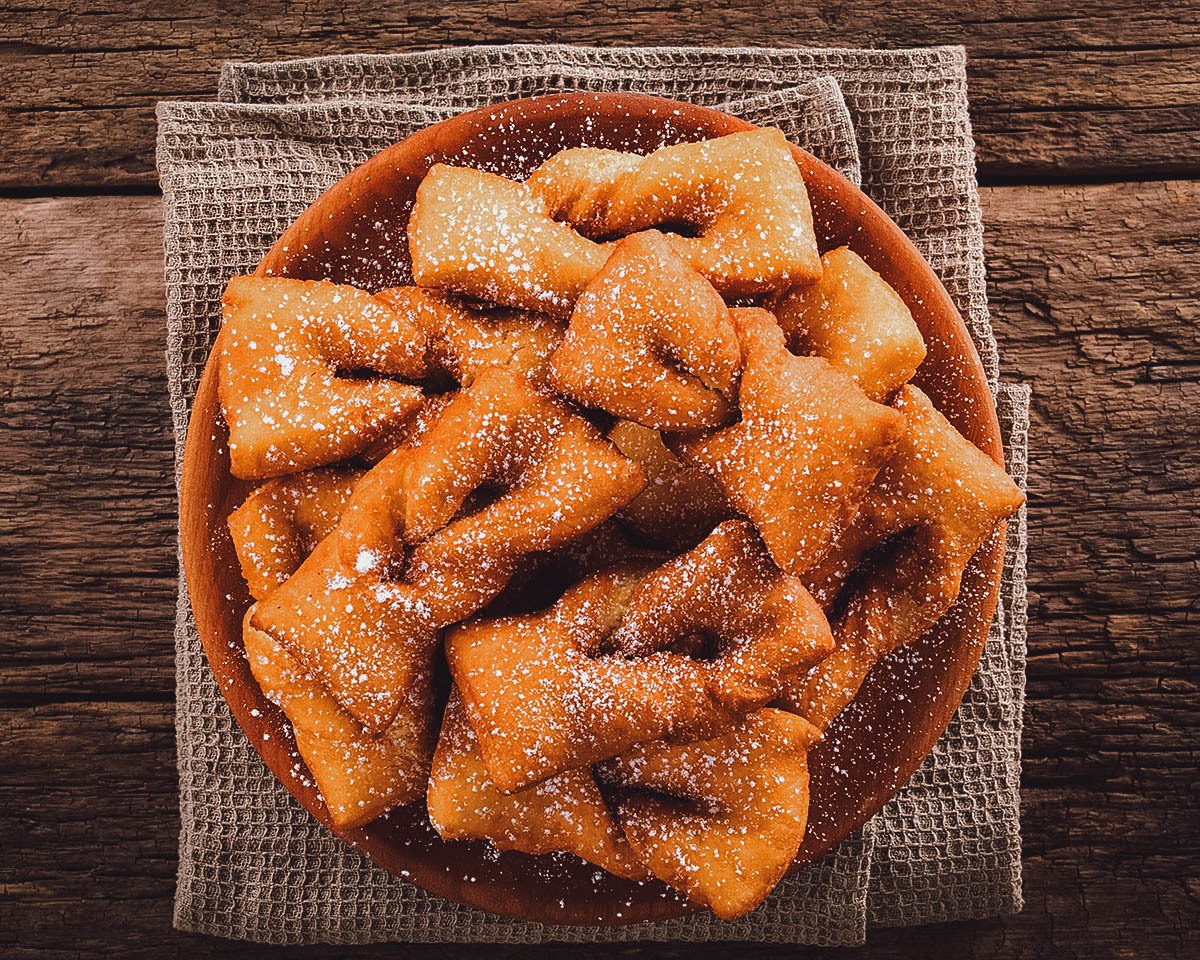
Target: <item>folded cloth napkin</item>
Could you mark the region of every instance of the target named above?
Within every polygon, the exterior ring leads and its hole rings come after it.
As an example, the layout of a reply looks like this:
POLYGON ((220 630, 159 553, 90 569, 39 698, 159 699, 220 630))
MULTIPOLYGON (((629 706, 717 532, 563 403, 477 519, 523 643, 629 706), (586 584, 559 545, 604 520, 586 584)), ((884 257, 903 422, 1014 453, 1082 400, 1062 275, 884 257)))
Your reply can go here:
MULTIPOLYGON (((961 48, 904 51, 796 50, 605 49, 507 46, 377 57, 339 57, 275 64, 226 64, 219 103, 160 104, 158 162, 164 192, 169 376, 179 463, 191 399, 220 321, 220 294, 230 274, 249 271, 284 228, 331 183, 375 152, 422 127, 469 108, 520 96, 569 90, 633 90, 713 105, 758 123, 772 124, 865 188, 905 228, 939 272, 967 320, 994 387, 998 368, 985 297, 980 223, 961 48)), ((949 730, 911 782, 870 824, 826 857, 785 881, 758 911, 732 924, 703 915, 629 927, 556 926, 510 921, 444 901, 389 875, 327 833, 282 788, 239 731, 207 666, 181 581, 177 626, 177 735, 182 825, 175 921, 180 929, 275 943, 404 941, 533 943, 546 941, 737 940, 824 944, 860 944, 870 923, 918 923, 1015 911, 1021 905, 1017 795, 1024 660, 1024 513, 1012 521, 1001 601, 978 674, 949 730)), ((1003 384, 996 395, 1013 475, 1023 482, 1028 389, 1003 384)))

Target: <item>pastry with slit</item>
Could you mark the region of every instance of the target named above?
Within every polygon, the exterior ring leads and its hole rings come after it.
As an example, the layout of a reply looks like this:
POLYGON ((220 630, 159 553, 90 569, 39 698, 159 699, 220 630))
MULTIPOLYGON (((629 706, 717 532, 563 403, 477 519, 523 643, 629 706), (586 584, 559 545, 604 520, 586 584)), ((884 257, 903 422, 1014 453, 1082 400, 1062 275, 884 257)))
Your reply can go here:
POLYGON ((819 731, 804 719, 781 710, 768 708, 750 714, 737 724, 708 739, 690 743, 649 742, 634 747, 599 767, 601 778, 616 790, 618 819, 631 847, 654 875, 723 919, 736 919, 758 906, 782 878, 795 858, 805 834, 809 805, 807 757, 809 749, 819 738, 819 731))
POLYGON ((244 639, 248 663, 265 696, 282 710, 291 724, 298 752, 315 780, 334 827, 347 829, 370 822, 391 808, 415 802, 424 792, 434 748, 434 691, 432 682, 413 684, 388 729, 376 737, 350 716, 311 674, 269 635, 251 626, 255 608, 251 607, 244 620, 244 639))
POLYGON ((918 388, 906 384, 894 404, 907 420, 907 430, 893 456, 878 474, 855 519, 820 564, 804 575, 815 595, 826 606, 843 608, 834 619, 835 651, 807 675, 790 684, 781 702, 823 729, 855 695, 868 670, 891 651, 920 637, 950 609, 959 594, 963 574, 974 553, 1024 501, 1024 495, 1003 469, 958 432, 918 388))
POLYGON ((375 732, 386 729, 400 699, 418 674, 429 669, 440 629, 479 610, 502 590, 526 554, 560 548, 609 518, 635 495, 643 484, 640 469, 616 450, 590 423, 537 391, 516 371, 494 366, 483 371, 470 386, 454 395, 426 428, 371 469, 356 486, 339 524, 289 580, 260 603, 254 626, 268 632, 314 672, 355 718, 375 732), (482 491, 495 499, 477 499, 482 491))
POLYGON ((683 461, 710 474, 722 488, 731 505, 753 521, 780 569, 799 576, 821 559, 831 544, 850 523, 876 474, 885 463, 904 431, 904 417, 896 410, 870 400, 850 377, 822 358, 795 356, 787 350, 781 330, 770 313, 756 307, 731 310, 741 341, 744 359, 739 391, 740 421, 722 429, 674 435, 667 442, 683 461))
POLYGON ((698 142, 669 145, 644 156, 594 148, 565 149, 541 165, 527 181, 554 217, 576 225, 585 235, 604 239, 658 227, 685 227, 696 236, 672 235, 671 241, 686 260, 728 298, 754 296, 818 279, 821 269, 807 188, 787 141, 777 128, 762 128, 698 142))
POLYGON ((233 475, 246 479, 263 479, 331 463, 353 456, 399 426, 422 405, 421 387, 395 379, 418 380, 428 372, 426 338, 410 319, 361 289, 341 284, 274 277, 236 276, 229 281, 222 300, 223 324, 217 343, 220 405, 229 430, 229 453, 233 475))
POLYGON ((402 312, 409 311, 428 340, 431 363, 443 370, 462 386, 469 386, 483 369, 490 366, 501 366, 515 369, 537 384, 544 381, 549 357, 562 341, 565 329, 561 323, 541 313, 508 309, 484 309, 471 306, 454 297, 424 288, 408 286, 383 289, 375 296, 402 312))
POLYGON ((443 839, 485 839, 501 850, 516 850, 532 854, 569 852, 614 874, 631 879, 646 879, 649 873, 632 852, 603 797, 590 768, 585 767, 563 773, 528 788, 509 794, 501 793, 489 777, 475 737, 456 691, 452 693, 444 713, 428 786, 427 803, 430 822, 443 839))
POLYGON ((748 522, 730 520, 692 551, 661 566, 630 564, 596 574, 569 590, 552 608, 538 614, 464 623, 446 633, 446 657, 479 743, 489 774, 502 792, 511 792, 611 756, 638 742, 663 738, 691 740, 712 734, 741 716, 770 702, 787 682, 824 657, 833 646, 828 625, 818 607, 796 579, 778 572, 748 522))
POLYGON ((413 276, 417 285, 453 292, 482 301, 564 317, 568 316, 579 294, 607 259, 609 248, 585 238, 568 225, 554 221, 541 198, 526 184, 483 171, 440 164, 434 165, 419 185, 408 231, 413 276))
POLYGON ((793 352, 824 357, 851 377, 873 401, 887 402, 903 384, 911 379, 926 355, 925 343, 907 305, 890 285, 848 247, 842 246, 822 256, 823 271, 817 283, 795 285, 773 299, 770 304, 793 352))
POLYGON ((686 263, 661 233, 647 230, 617 241, 607 262, 582 293, 571 316, 566 336, 551 358, 550 381, 556 390, 577 402, 654 429, 687 430, 725 425, 731 419, 741 358, 738 340, 725 303, 709 282, 686 263))

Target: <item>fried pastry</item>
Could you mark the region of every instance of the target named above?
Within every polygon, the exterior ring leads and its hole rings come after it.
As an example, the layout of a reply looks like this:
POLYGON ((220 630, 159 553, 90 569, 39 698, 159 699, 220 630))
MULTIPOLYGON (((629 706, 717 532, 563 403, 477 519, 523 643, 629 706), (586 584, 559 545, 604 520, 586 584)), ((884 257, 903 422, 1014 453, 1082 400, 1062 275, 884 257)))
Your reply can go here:
POLYGON ((817 283, 796 285, 774 299, 770 304, 793 352, 823 357, 852 377, 872 400, 886 403, 898 388, 910 380, 926 354, 925 344, 906 304, 894 290, 852 250, 842 246, 822 256, 823 271, 817 283))
MULTIPOLYGON (((375 737, 389 728, 402 705, 430 680, 442 623, 419 589, 408 583, 392 580, 374 569, 360 570, 341 561, 337 529, 321 541, 293 576, 257 604, 251 625, 279 642, 333 697, 359 723, 375 737)), ((477 571, 475 577, 492 577, 497 592, 506 580, 507 570, 477 571)))
POLYGON ((830 652, 832 640, 821 611, 796 580, 778 573, 745 520, 725 523, 697 548, 658 569, 631 564, 593 575, 568 591, 553 608, 536 615, 465 623, 447 632, 445 654, 481 747, 488 772, 502 792, 511 792, 613 755, 635 743, 662 738, 696 739, 769 702, 784 683, 830 652), (744 591, 736 604, 717 604, 713 599, 726 587, 744 591))
POLYGON ((955 603, 967 563, 1001 521, 1014 514, 1025 498, 1006 472, 959 433, 918 388, 906 384, 895 403, 907 422, 907 430, 891 459, 878 474, 852 526, 844 532, 823 561, 805 575, 816 597, 829 606, 870 551, 883 551, 858 585, 847 587, 851 594, 834 626, 836 651, 806 676, 792 683, 781 703, 824 728, 853 697, 873 663, 896 648, 920 637, 955 603))
POLYGON ((312 775, 335 827, 345 829, 365 824, 395 806, 409 804, 420 797, 425 787, 434 748, 433 711, 434 691, 431 681, 413 685, 393 722, 381 736, 373 736, 342 709, 320 683, 267 634, 251 626, 255 610, 252 606, 244 618, 244 639, 248 663, 265 696, 280 707, 292 725, 297 749, 312 775))
POLYGON ((581 236, 569 226, 552 220, 542 200, 527 185, 475 169, 435 164, 418 187, 408 233, 413 275, 418 286, 436 288, 503 305, 567 317, 580 293, 606 260, 610 250, 581 236))
POLYGON ((625 457, 586 420, 536 390, 523 375, 509 368, 492 367, 484 369, 470 387, 457 394, 417 443, 396 451, 367 474, 347 508, 341 531, 345 561, 357 564, 395 555, 398 542, 425 543, 413 554, 412 566, 432 563, 457 541, 467 541, 476 556, 555 549, 609 517, 636 495, 645 481, 638 466, 625 457), (440 539, 434 537, 480 488, 503 492, 492 502, 457 521, 440 539))
POLYGON ((752 524, 740 519, 723 522, 694 549, 661 565, 641 582, 627 601, 621 621, 604 646, 632 658, 663 650, 675 650, 718 663, 727 660, 709 679, 717 701, 743 711, 765 703, 795 670, 798 663, 819 661, 832 650, 833 641, 814 601, 797 579, 784 575, 773 562, 752 524))
POLYGON ((502 592, 479 613, 480 618, 492 619, 541 611, 556 602, 565 591, 583 579, 601 570, 622 564, 647 562, 660 564, 671 557, 667 552, 632 541, 624 526, 614 518, 605 521, 590 531, 553 550, 533 552, 523 558, 517 570, 502 592))
POLYGON ((632 852, 606 804, 590 768, 567 771, 536 785, 507 795, 500 792, 487 774, 476 739, 457 692, 453 692, 446 708, 429 779, 427 801, 430 822, 443 839, 487 839, 500 850, 516 850, 532 854, 569 852, 614 874, 631 879, 646 879, 649 873, 632 852))
POLYGON ((823 557, 831 542, 850 524, 867 489, 903 432, 904 418, 899 412, 870 400, 850 378, 819 357, 797 357, 787 350, 781 330, 767 311, 751 308, 731 310, 745 356, 739 392, 741 422, 720 430, 677 435, 668 442, 682 460, 709 473, 722 488, 730 503, 754 522, 776 563, 786 572, 798 576, 823 557))
POLYGON ((758 906, 782 878, 798 852, 805 833, 809 804, 807 754, 820 733, 803 718, 769 707, 746 716, 738 725, 708 740, 683 744, 655 742, 641 744, 599 767, 602 779, 617 788, 619 821, 632 848, 654 875, 725 920, 738 918, 758 906))
POLYGON ((671 240, 682 256, 726 297, 747 297, 818 279, 821 269, 807 189, 787 143, 779 129, 769 128, 737 133, 706 141, 666 146, 644 157, 589 148, 562 151, 537 168, 527 182, 556 218, 565 218, 589 236, 609 237, 666 225, 690 225, 700 234, 694 237, 672 236, 671 240))
POLYGON ((719 523, 731 517, 733 513, 720 487, 703 471, 686 465, 666 447, 659 432, 629 421, 620 421, 608 432, 608 437, 623 454, 639 464, 646 478, 646 486, 622 511, 621 516, 635 531, 652 542, 674 549, 688 549, 700 542, 719 523))
POLYGON ((486 310, 474 309, 442 293, 418 287, 393 287, 381 291, 375 296, 401 312, 409 311, 428 340, 431 362, 464 386, 469 386, 483 369, 490 366, 501 366, 515 369, 537 384, 544 380, 548 359, 561 342, 565 331, 561 325, 544 314, 504 309, 486 310))
POLYGON ((238 276, 230 280, 223 297, 223 325, 218 339, 220 404, 229 429, 229 450, 233 475, 248 479, 263 479, 349 458, 398 426, 420 406, 423 394, 418 387, 386 377, 422 378, 427 370, 425 337, 406 317, 360 289, 324 281, 305 281, 274 277, 238 276), (364 379, 343 375, 364 370, 375 375, 364 379))
POLYGON ((257 488, 227 519, 235 550, 252 597, 259 601, 290 577, 314 548, 337 524, 356 484, 366 470, 361 468, 340 465, 312 469, 270 480, 257 488))
POLYGON ((678 430, 722 426, 733 417, 732 401, 741 360, 737 336, 721 296, 675 252, 664 236, 656 231, 645 231, 617 241, 611 256, 577 301, 565 338, 551 358, 550 381, 557 391, 581 403, 655 429, 678 430))
POLYGON ((558 548, 604 521, 627 503, 643 485, 639 468, 624 457, 586 421, 536 391, 516 371, 492 366, 484 370, 471 386, 455 395, 423 432, 385 458, 360 480, 338 525, 291 578, 260 603, 254 626, 266 630, 315 673, 352 715, 372 731, 386 730, 397 704, 416 676, 429 669, 439 629, 479 610, 503 589, 525 554, 558 548), (495 499, 464 510, 469 498, 483 486, 505 490, 495 499))

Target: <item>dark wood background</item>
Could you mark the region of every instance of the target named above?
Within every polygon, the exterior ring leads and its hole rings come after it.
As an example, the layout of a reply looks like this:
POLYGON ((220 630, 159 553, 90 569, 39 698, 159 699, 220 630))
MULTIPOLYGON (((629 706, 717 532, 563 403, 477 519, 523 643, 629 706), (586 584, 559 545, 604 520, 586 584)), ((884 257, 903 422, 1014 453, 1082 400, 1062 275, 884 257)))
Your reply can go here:
MULTIPOLYGON (((872 934, 867 947, 837 957, 1200 956, 1200 497, 1200 2, 888 2, 766 3, 755 0, 623 0, 406 3, 390 14, 378 0, 236 3, 50 2, 0 0, 0 465, 0 954, 24 958, 83 956, 476 956, 478 946, 274 950, 178 934, 170 928, 178 823, 174 758, 172 635, 176 578, 172 443, 166 397, 160 203, 153 163, 154 103, 163 98, 212 98, 220 62, 487 42, 896 45, 966 43, 983 195, 989 287, 1006 377, 1032 382, 1030 624, 1023 799, 1026 910, 1017 917, 872 934)), ((674 958, 777 957, 779 946, 668 945, 608 947, 487 948, 497 956, 558 958, 642 953, 674 958)))

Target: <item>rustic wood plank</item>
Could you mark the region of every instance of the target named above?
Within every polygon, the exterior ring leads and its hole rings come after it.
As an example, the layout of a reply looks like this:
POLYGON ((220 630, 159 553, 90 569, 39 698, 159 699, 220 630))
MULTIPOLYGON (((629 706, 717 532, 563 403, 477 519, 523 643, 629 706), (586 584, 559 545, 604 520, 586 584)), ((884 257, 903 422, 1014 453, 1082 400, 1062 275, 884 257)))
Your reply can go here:
MULTIPOLYGON (((169 703, 60 703, 19 711, 0 710, 0 769, 22 772, 7 777, 5 809, 0 814, 8 861, 0 874, 0 947, 13 959, 106 956, 119 943, 122 957, 195 956, 331 955, 322 949, 278 951, 173 933, 169 931, 177 824, 171 705, 169 703)), ((1174 822, 1161 822, 1170 800, 1186 789, 1195 767, 1172 778, 1149 773, 1135 794, 1123 796, 1073 780, 1057 785, 1027 782, 1026 909, 1020 917, 874 933, 867 948, 836 955, 877 959, 922 956, 936 950, 963 957, 1046 956, 1068 948, 1067 956, 1186 956, 1200 944, 1200 934, 1194 929, 1196 876, 1158 859, 1164 836, 1195 834, 1195 819, 1181 809, 1174 822)), ((504 948, 500 956, 610 957, 617 947, 504 948)), ((655 947, 656 956, 710 960, 729 955, 729 946, 697 944, 655 947)), ((413 957, 474 957, 478 947, 406 947, 413 957)), ((395 955, 396 946, 337 950, 339 958, 395 955)), ((735 952, 756 957, 763 949, 740 945, 735 952)), ((797 956, 821 956, 821 951, 796 951, 797 956)))
POLYGON ((0 583, 0 615, 5 643, 3 688, 8 698, 78 697, 80 689, 102 697, 169 697, 173 691, 170 643, 176 563, 172 439, 165 378, 165 334, 160 201, 155 197, 3 203, 0 224, 9 242, 0 249, 0 271, 14 286, 0 306, 0 362, 3 366, 0 497, 0 583))
POLYGON ((983 177, 1005 179, 1192 175, 1200 170, 1200 1, 1188 0, 1159 8, 1132 0, 1105 0, 1084 6, 1064 0, 980 4, 884 2, 871 5, 720 0, 685 8, 676 0, 472 3, 389 9, 367 0, 318 0, 301 4, 274 1, 231 8, 214 0, 196 0, 167 15, 151 0, 61 5, 0 0, 5 39, 0 41, 5 135, 0 140, 0 188, 48 192, 61 188, 153 185, 154 102, 164 98, 212 98, 221 61, 228 59, 283 59, 339 52, 393 52, 459 44, 514 42, 568 42, 584 44, 844 45, 891 46, 967 43, 973 119, 983 177))
MULTIPOLYGON (((1195 646, 1200 460, 1200 307, 1200 183, 985 189, 983 194, 992 300, 1007 375, 1034 383, 1030 665, 1023 788, 1028 906, 1019 918, 875 934, 862 956, 897 957, 936 949, 973 957, 1001 955, 1185 956, 1199 949, 1200 815, 1195 787, 1200 755, 1200 653, 1195 646)), ((123 956, 263 955, 260 949, 168 933, 176 835, 170 630, 174 590, 174 499, 165 393, 159 201, 151 196, 0 201, 0 230, 17 241, 0 248, 0 268, 9 285, 0 308, 0 530, 6 546, 0 556, 0 782, 3 786, 0 949, 19 957, 101 956, 119 942, 123 956)), ((660 948, 661 956, 719 956, 728 947, 683 945, 660 948)), ((548 947, 519 955, 600 957, 610 950, 548 947)), ((474 955, 475 948, 409 950, 412 956, 474 955)), ((339 956, 379 956, 395 947, 339 951, 339 956)))

